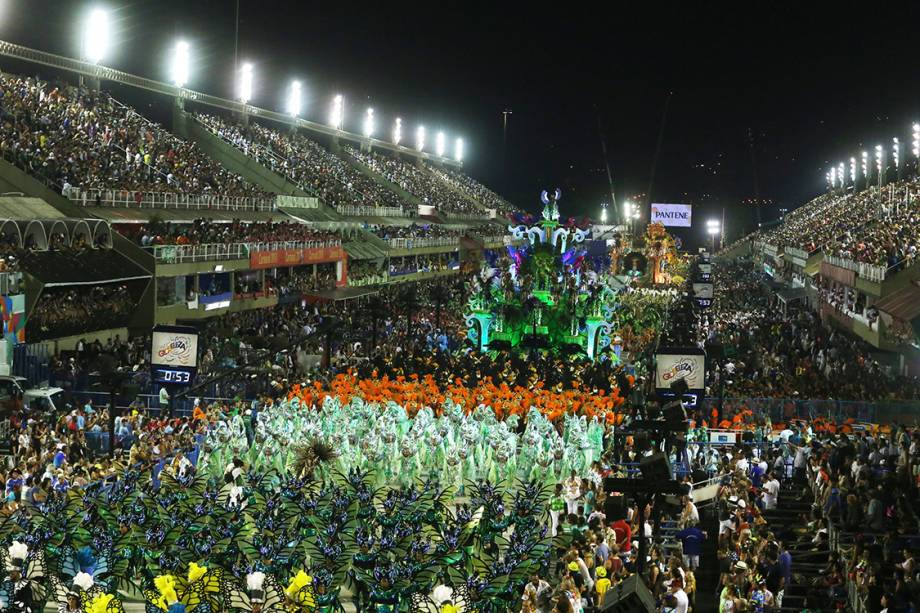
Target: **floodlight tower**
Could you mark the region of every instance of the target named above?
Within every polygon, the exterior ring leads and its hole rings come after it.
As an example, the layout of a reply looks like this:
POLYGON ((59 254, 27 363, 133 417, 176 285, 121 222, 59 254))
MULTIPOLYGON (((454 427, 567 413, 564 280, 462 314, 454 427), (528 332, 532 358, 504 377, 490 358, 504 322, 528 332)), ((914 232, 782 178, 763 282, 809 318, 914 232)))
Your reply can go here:
MULTIPOLYGON (((97 65, 106 58, 110 45, 110 20, 108 12, 100 7, 95 7, 89 11, 82 25, 81 40, 81 59, 92 64, 97 65)), ((80 77, 80 84, 97 90, 101 87, 99 77, 80 77)))
POLYGON ((913 155, 915 159, 914 161, 920 171, 920 123, 914 123, 912 127, 913 131, 912 150, 913 155))
POLYGON ((253 90, 253 65, 248 62, 244 62, 240 67, 237 77, 237 98, 241 104, 241 120, 243 124, 248 125, 248 103, 252 100, 253 90))
POLYGON ((457 138, 455 142, 454 155, 455 161, 459 162, 463 162, 464 150, 464 142, 462 138, 457 138))
POLYGON ((190 49, 189 44, 185 41, 181 40, 176 42, 172 54, 170 66, 170 75, 171 81, 176 88, 176 108, 180 110, 184 110, 184 100, 182 96, 182 90, 188 84, 190 71, 190 49))
POLYGON ((399 146, 401 142, 402 138, 402 122, 401 118, 397 117, 394 123, 392 139, 394 145, 399 146))
POLYGON ((711 235, 712 253, 715 253, 715 238, 717 234, 720 234, 721 230, 721 225, 718 219, 711 219, 707 221, 707 233, 711 235))

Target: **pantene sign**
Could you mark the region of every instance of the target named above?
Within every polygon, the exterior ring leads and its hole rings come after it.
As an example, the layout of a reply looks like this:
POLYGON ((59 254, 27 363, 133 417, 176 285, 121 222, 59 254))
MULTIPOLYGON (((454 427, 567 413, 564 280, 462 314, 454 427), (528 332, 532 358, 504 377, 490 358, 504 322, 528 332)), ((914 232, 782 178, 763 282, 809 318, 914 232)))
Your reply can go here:
POLYGON ((691 212, 692 206, 684 204, 665 204, 653 203, 651 206, 651 216, 650 221, 653 223, 659 222, 666 226, 691 227, 691 212))

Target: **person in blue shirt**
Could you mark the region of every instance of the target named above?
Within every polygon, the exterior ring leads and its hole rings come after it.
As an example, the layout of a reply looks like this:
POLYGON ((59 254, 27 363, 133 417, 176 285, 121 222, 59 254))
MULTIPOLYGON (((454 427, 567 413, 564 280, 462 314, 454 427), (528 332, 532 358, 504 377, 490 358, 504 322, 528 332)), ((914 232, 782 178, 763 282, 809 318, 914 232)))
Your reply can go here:
POLYGON ((699 557, 702 550, 702 546, 703 542, 706 538, 706 534, 694 525, 690 525, 676 534, 676 536, 682 543, 684 565, 691 570, 696 570, 699 566, 699 557))

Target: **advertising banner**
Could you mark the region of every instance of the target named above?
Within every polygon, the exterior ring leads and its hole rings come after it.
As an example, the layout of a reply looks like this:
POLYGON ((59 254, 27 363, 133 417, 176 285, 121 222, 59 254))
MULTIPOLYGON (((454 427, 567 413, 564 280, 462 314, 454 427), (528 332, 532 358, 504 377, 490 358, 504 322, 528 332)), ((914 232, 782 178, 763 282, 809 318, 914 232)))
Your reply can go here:
POLYGON ((334 247, 299 249, 285 249, 269 251, 254 251, 250 253, 250 268, 255 269, 296 266, 303 264, 310 264, 334 262, 345 259, 345 253, 343 247, 334 247))
POLYGON ((690 390, 705 390, 705 354, 656 354, 656 389, 668 389, 672 384, 681 379, 685 380, 690 390))
POLYGON ((192 328, 171 327, 161 326, 153 330, 152 339, 151 363, 155 366, 160 366, 194 368, 197 366, 198 340, 198 333, 192 328))
POLYGON ((693 283, 694 298, 702 298, 709 299, 713 298, 713 283, 693 283))
POLYGON ((692 206, 685 204, 672 204, 652 203, 651 208, 650 222, 655 223, 661 223, 665 226, 687 227, 691 227, 691 218, 692 206))

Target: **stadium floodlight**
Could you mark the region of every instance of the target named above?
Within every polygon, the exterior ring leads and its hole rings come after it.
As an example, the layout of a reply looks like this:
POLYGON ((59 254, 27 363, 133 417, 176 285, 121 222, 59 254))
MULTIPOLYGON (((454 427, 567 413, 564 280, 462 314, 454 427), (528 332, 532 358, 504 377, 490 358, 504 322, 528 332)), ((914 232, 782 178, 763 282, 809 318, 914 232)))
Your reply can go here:
POLYGON ((601 223, 606 223, 607 221, 607 212, 608 204, 605 202, 601 204, 601 212, 600 219, 601 223))
POLYGON ((834 186, 830 171, 829 170, 826 174, 826 180, 828 185, 828 189, 832 189, 834 186))
POLYGON ((293 117, 297 117, 300 113, 302 108, 302 83, 298 80, 293 80, 289 90, 286 107, 287 113, 293 117))
POLYGON ((436 135, 436 153, 438 157, 443 157, 445 153, 446 149, 446 138, 444 132, 439 131, 436 135))
POLYGON ((898 138, 894 136, 892 146, 892 150, 893 162, 896 169, 899 169, 900 165, 900 144, 898 138))
POLYGON ((83 58, 87 61, 97 65, 105 56, 108 50, 109 45, 110 27, 108 12, 100 8, 94 8, 88 15, 84 25, 83 38, 83 58))
POLYGON ((829 174, 830 178, 831 187, 834 188, 837 186, 837 171, 835 167, 831 167, 830 172, 829 174))
POLYGON ((393 135, 393 142, 395 145, 399 145, 402 139, 402 122, 401 118, 397 117, 394 122, 393 135))
POLYGON ((457 138, 455 142, 455 150, 454 157, 456 161, 460 162, 463 160, 464 148, 464 143, 462 138, 457 138))
POLYGON ((861 153, 862 167, 862 171, 863 179, 866 180, 868 179, 868 172, 869 168, 868 161, 868 151, 862 151, 861 153))
POLYGON ((247 104, 252 99, 253 83, 253 67, 251 63, 243 63, 240 68, 238 98, 243 104, 247 104))
POLYGON ((339 94, 334 97, 330 114, 330 125, 337 130, 341 130, 343 126, 344 116, 344 100, 342 95, 339 94))
POLYGON ((850 176, 851 182, 855 187, 857 174, 856 162, 856 158, 851 156, 850 161, 850 176))
POLYGON ((842 187, 846 187, 846 176, 843 162, 838 165, 838 171, 837 173, 842 187))
POLYGON ((914 123, 912 127, 913 129, 913 143, 912 141, 913 148, 912 152, 915 157, 920 158, 920 123, 914 123))
POLYGON ((174 50, 171 68, 171 79, 173 84, 178 88, 182 88, 188 83, 190 58, 189 53, 189 44, 185 41, 177 41, 174 50))
POLYGON ((365 117, 363 127, 363 132, 365 137, 369 138, 373 135, 374 129, 374 112, 373 108, 368 108, 365 117))
POLYGON ((425 144, 425 130, 424 126, 418 126, 416 133, 416 149, 423 152, 425 144))
POLYGON ((720 221, 715 219, 707 220, 706 227, 707 225, 707 232, 710 234, 715 234, 719 233, 720 229, 720 221))
POLYGON ((880 180, 883 168, 883 161, 884 153, 882 145, 877 145, 875 148, 875 157, 877 170, 880 180))

